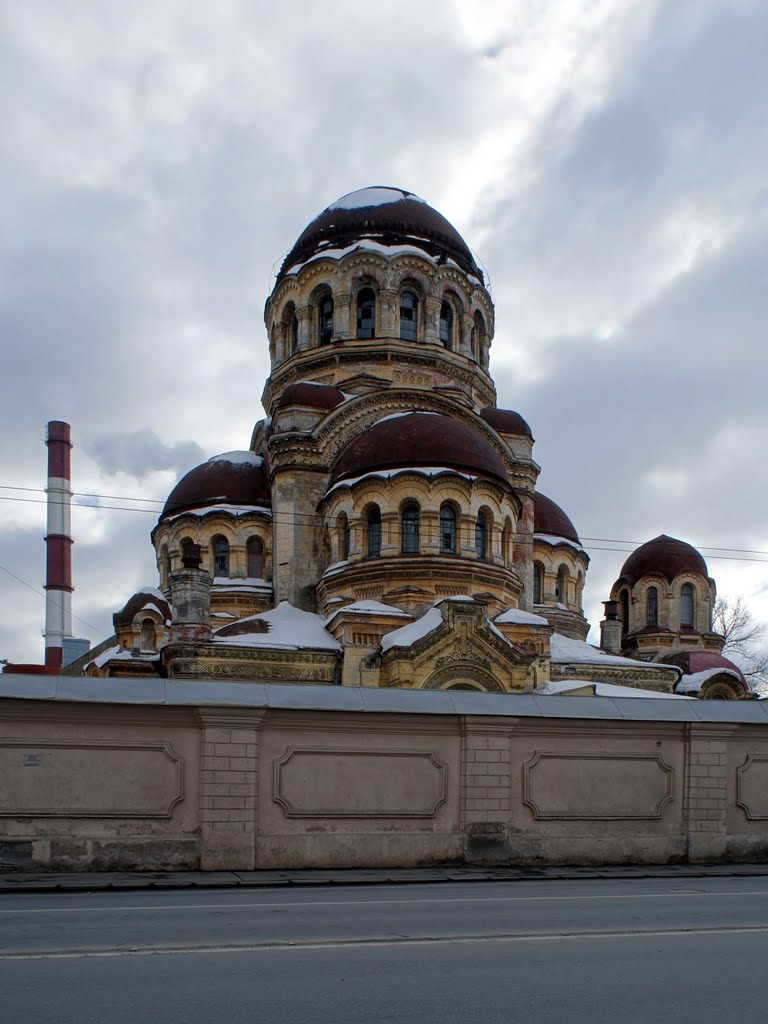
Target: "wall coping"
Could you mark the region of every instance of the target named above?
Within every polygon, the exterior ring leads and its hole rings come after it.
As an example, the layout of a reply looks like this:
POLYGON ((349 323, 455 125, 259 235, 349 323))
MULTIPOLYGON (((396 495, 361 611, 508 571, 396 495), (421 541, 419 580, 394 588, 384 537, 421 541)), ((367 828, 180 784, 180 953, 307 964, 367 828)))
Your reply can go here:
POLYGON ((384 713, 527 717, 556 719, 609 720, 672 722, 745 723, 768 726, 768 701, 730 701, 672 700, 631 697, 538 696, 531 694, 505 694, 464 691, 439 691, 368 687, 210 681, 137 677, 112 678, 1 674, 0 679, 0 719, 3 699, 183 707, 206 706, 384 713))

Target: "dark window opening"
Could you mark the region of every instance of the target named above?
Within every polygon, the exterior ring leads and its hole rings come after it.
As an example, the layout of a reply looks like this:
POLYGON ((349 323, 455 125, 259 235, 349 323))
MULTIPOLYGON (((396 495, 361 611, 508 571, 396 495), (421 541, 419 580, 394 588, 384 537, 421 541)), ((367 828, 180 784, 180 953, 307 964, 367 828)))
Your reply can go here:
POLYGON ((418 506, 414 505, 408 505, 403 509, 402 516, 402 551, 404 554, 419 553, 419 520, 420 516, 418 506))
POLYGON ((217 537, 213 544, 213 557, 214 571, 213 575, 216 577, 227 577, 229 574, 229 544, 225 537, 217 537))
POLYGON ((375 304, 376 302, 374 290, 370 288, 364 288, 359 292, 357 302, 357 337, 361 339, 372 339, 375 335, 375 304))
POLYGON ((255 579, 262 579, 264 572, 264 553, 263 544, 260 538, 256 537, 252 537, 247 540, 246 547, 247 577, 255 579))
POLYGON ((440 309, 439 328, 439 339, 445 348, 452 349, 453 319, 453 310, 449 302, 443 302, 440 309))
POLYGON ((680 614, 681 626, 692 627, 694 624, 694 593, 692 584, 684 584, 681 589, 680 614))
POLYGON ((646 624, 649 626, 658 626, 658 592, 656 587, 650 587, 647 592, 646 597, 646 624))
POLYGON ((488 530, 487 515, 483 512, 479 512, 477 517, 475 531, 475 546, 477 557, 483 559, 487 557, 487 550, 488 530))
POLYGON ((404 340, 417 341, 418 315, 418 300, 416 295, 410 291, 404 291, 400 297, 400 338, 404 340))
POLYGON ((327 344, 332 338, 334 329, 333 320, 334 305, 332 297, 328 295, 323 297, 319 304, 318 317, 318 342, 320 345, 327 344))
POLYGON ((449 505, 443 505, 440 510, 440 547, 441 553, 456 554, 456 514, 454 509, 449 505))
POLYGON ((368 556, 371 557, 379 556, 381 552, 382 538, 382 527, 381 514, 378 507, 373 507, 368 514, 368 556))

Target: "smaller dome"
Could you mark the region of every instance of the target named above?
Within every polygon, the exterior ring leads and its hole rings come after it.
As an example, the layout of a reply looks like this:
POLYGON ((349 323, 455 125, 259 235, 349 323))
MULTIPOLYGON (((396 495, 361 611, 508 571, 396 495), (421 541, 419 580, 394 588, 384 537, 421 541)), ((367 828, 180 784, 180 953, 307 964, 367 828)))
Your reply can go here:
POLYGON ((329 411, 339 406, 346 400, 346 396, 337 388, 331 385, 325 385, 307 381, 301 381, 287 386, 283 391, 277 401, 277 408, 283 408, 296 405, 329 411))
POLYGON ((721 654, 704 651, 679 651, 674 653, 666 655, 659 659, 664 663, 674 665, 682 669, 685 675, 693 675, 701 672, 719 669, 735 673, 746 688, 751 689, 742 671, 729 659, 721 654))
POLYGON ((628 558, 621 569, 620 576, 632 585, 644 576, 655 573, 665 577, 670 583, 683 572, 694 572, 708 578, 707 566, 701 554, 691 545, 683 541, 662 534, 638 547, 628 558))
POLYGON ((121 610, 113 614, 113 622, 116 627, 132 623, 136 615, 144 609, 154 611, 161 616, 164 622, 169 622, 172 617, 171 607, 163 594, 155 588, 147 587, 132 595, 121 610))
POLYGON ((500 409, 493 407, 487 407, 480 410, 480 416, 491 426, 499 432, 525 436, 533 440, 531 428, 522 416, 516 411, 500 409))
POLYGON ((394 414, 386 417, 358 435, 343 449, 334 469, 331 483, 373 472, 395 469, 446 468, 485 478, 509 490, 510 484, 502 459, 488 441, 464 423, 440 413, 414 411, 394 414))
POLYGON ((536 492, 534 499, 534 533, 564 538, 580 545, 581 541, 573 524, 567 515, 556 503, 540 492, 536 492))
POLYGON ((186 474, 173 489, 160 516, 161 521, 169 516, 220 504, 264 507, 271 508, 271 496, 267 468, 262 457, 251 451, 234 451, 215 456, 186 474))

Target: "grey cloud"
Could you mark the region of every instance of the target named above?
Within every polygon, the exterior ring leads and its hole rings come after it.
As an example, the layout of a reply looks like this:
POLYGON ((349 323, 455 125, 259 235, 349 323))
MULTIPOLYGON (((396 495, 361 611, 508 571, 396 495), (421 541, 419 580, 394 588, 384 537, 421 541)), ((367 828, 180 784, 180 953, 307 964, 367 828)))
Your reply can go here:
POLYGON ((84 448, 105 475, 128 474, 140 480, 156 471, 174 470, 178 473, 184 472, 203 461, 203 449, 194 441, 183 441, 167 444, 150 428, 146 427, 131 433, 105 433, 86 442, 84 448))

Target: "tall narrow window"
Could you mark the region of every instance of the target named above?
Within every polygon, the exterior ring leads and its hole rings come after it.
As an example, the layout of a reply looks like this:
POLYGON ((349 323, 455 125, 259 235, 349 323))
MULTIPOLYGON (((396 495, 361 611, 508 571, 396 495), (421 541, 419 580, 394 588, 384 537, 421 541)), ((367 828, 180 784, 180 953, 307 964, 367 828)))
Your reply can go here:
POLYGON ((488 520, 485 512, 480 511, 477 517, 475 529, 475 546, 477 557, 483 559, 487 557, 488 533, 488 520))
POLYGON ((289 326, 289 339, 290 353, 293 354, 298 350, 298 330, 299 328, 298 317, 294 314, 291 318, 289 326))
POLYGON ((568 596, 568 588, 569 574, 567 568, 562 564, 558 571, 556 583, 556 601, 561 604, 566 605, 568 596))
POLYGON ((347 561, 349 557, 350 547, 350 525, 346 514, 342 513, 340 517, 339 528, 339 537, 340 559, 343 561, 347 561))
POLYGON ((318 344, 322 345, 329 343, 333 335, 333 318, 334 306, 332 297, 326 294, 320 301, 318 309, 318 344))
POLYGON ((534 563, 533 572, 533 587, 534 591, 533 596, 533 600, 534 604, 541 604, 543 601, 543 569, 542 565, 538 563, 534 563))
POLYGON ((680 610, 680 616, 681 626, 690 627, 694 626, 694 592, 692 584, 686 583, 681 587, 680 610))
POLYGON ((400 338, 404 340, 417 341, 418 312, 418 298, 413 292, 408 290, 401 293, 400 300, 400 338))
POLYGON ((249 578, 258 579, 264 578, 264 551, 262 539, 256 536, 248 538, 246 545, 247 575, 249 578))
POLYGON ((484 365, 485 361, 485 353, 487 336, 486 331, 485 322, 481 313, 477 311, 474 316, 474 324, 472 332, 472 356, 479 362, 484 365))
POLYGON ((445 348, 450 350, 453 346, 453 310, 449 302, 444 301, 441 306, 440 310, 439 325, 439 339, 445 348))
POLYGON ((226 538, 219 536, 214 539, 213 544, 213 566, 214 570, 213 575, 216 577, 227 577, 229 574, 229 545, 226 538))
POLYGON ((420 519, 419 507, 415 504, 408 504, 403 508, 401 520, 402 532, 402 551, 404 554, 419 553, 419 517, 420 519))
POLYGON ((440 547, 441 553, 448 554, 456 554, 456 514, 454 508, 448 504, 444 504, 440 510, 440 547))
POLYGON ((381 514, 378 506, 374 506, 369 510, 367 519, 368 535, 368 557, 374 557, 379 556, 381 552, 382 536, 382 527, 381 514))
POLYGON ((357 302, 357 337, 361 339, 372 339, 375 335, 375 310, 376 298, 373 289, 369 288, 364 288, 358 293, 357 302))
POLYGON ((649 626, 658 626, 658 591, 656 587, 649 587, 646 596, 646 624, 649 626))
POLYGON ((142 621, 140 637, 140 651, 155 651, 156 647, 156 634, 154 622, 148 618, 142 621))
POLYGON ((159 564, 160 576, 160 587, 164 590, 168 588, 169 584, 169 578, 171 565, 170 556, 167 545, 163 545, 160 552, 159 564))
POLYGON ((622 624, 622 635, 626 636, 629 631, 629 594, 626 589, 621 591, 619 600, 620 612, 620 617, 622 624))

